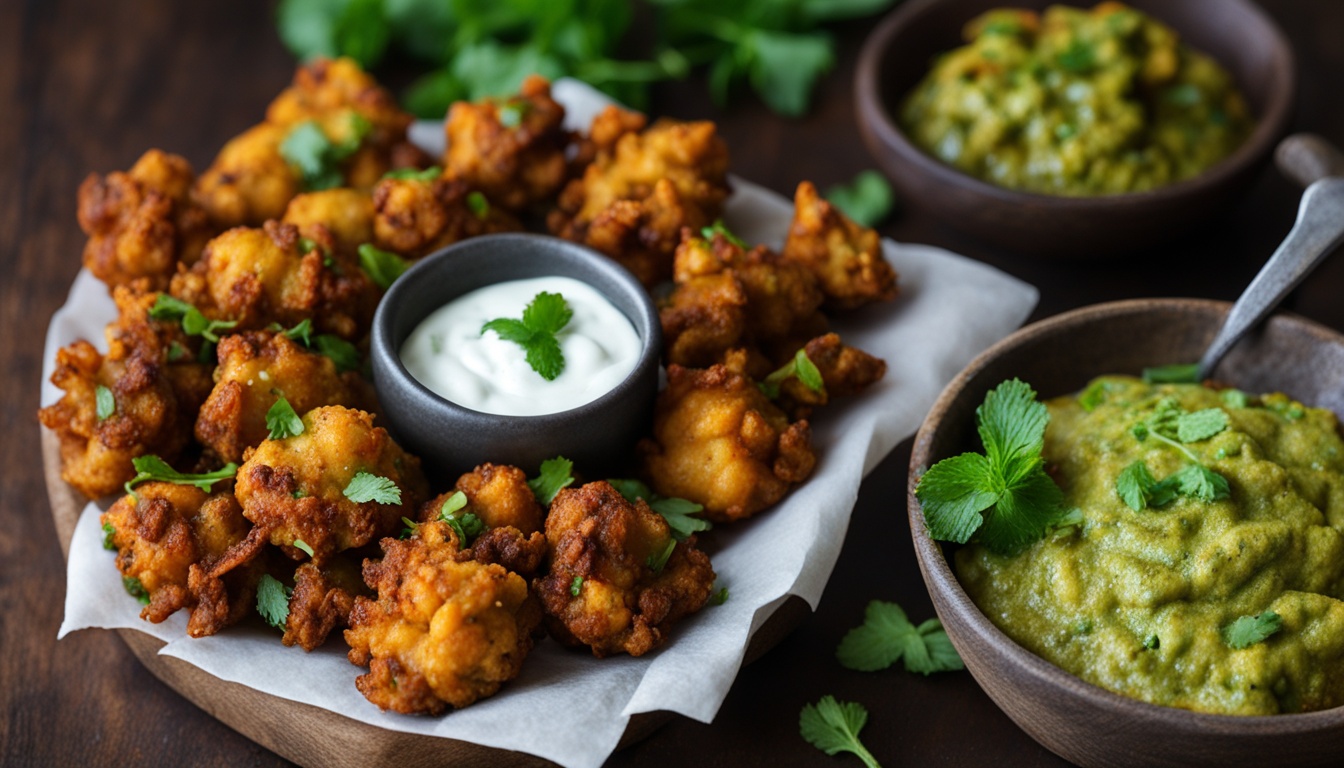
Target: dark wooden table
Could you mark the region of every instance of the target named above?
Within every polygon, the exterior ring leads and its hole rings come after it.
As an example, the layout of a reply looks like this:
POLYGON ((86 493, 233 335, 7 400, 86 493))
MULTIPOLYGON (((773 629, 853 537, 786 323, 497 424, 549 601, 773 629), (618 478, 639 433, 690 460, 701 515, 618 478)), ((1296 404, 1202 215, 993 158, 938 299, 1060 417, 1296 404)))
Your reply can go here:
MULTIPOLYGON (((52 1, 0 4, 0 202, 0 415, 0 597, 0 763, 7 765, 281 765, 287 762, 222 725, 147 674, 112 632, 85 631, 56 643, 65 589, 65 570, 42 482, 36 418, 44 327, 78 271, 83 238, 74 219, 75 190, 87 172, 125 169, 147 148, 156 146, 183 154, 202 169, 225 140, 259 119, 265 104, 287 82, 294 63, 276 40, 268 5, 164 0, 119 3, 52 1)), ((1063 762, 1031 741, 995 708, 966 673, 921 677, 894 670, 856 674, 834 662, 834 647, 871 599, 896 600, 918 621, 933 614, 913 558, 905 516, 906 441, 864 482, 843 553, 817 613, 767 656, 743 670, 713 725, 677 719, 648 739, 615 755, 610 764, 711 766, 831 764, 799 739, 797 721, 800 706, 827 694, 864 703, 872 714, 863 739, 884 765, 1055 765, 1063 762)), ((1041 288, 1037 318, 1098 301, 1147 296, 1235 297, 1292 224, 1299 191, 1267 169, 1246 199, 1219 219, 1178 243, 1112 263, 1042 263, 985 248, 924 220, 902 216, 883 228, 895 239, 938 244, 990 263, 1041 288)), ((727 113, 713 109, 699 80, 658 89, 652 111, 677 117, 717 119, 728 139, 736 172, 788 195, 801 178, 828 186, 872 165, 854 123, 851 87, 855 55, 869 24, 857 22, 838 29, 840 61, 822 84, 813 114, 795 122, 774 117, 745 93, 727 113)), ((1344 104, 1337 85, 1344 76, 1344 5, 1330 0, 1262 0, 1296 47, 1301 75, 1295 126, 1344 143, 1344 104)), ((1335 257, 1292 297, 1291 309, 1344 330, 1344 260, 1335 257)), ((852 758, 836 758, 835 765, 858 765, 852 758)))

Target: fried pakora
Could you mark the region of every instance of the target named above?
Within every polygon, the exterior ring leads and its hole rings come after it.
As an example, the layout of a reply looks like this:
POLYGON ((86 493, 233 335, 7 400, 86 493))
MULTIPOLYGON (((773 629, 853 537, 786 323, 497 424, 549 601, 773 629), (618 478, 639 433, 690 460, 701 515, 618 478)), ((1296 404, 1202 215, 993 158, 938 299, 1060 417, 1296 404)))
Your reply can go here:
POLYGON ((637 130, 643 121, 609 110, 595 118, 590 145, 593 159, 580 178, 567 183, 558 200, 558 209, 548 217, 548 226, 556 235, 592 246, 630 269, 648 287, 671 277, 673 255, 685 227, 696 231, 716 220, 730 191, 726 176, 728 152, 713 123, 660 120, 646 130, 637 130))
POLYGON ((118 311, 117 318, 105 328, 105 336, 108 343, 107 360, 123 360, 135 354, 155 362, 175 396, 181 424, 194 423, 198 412, 214 385, 212 375, 216 359, 200 338, 186 334, 179 320, 155 320, 151 314, 161 295, 156 292, 141 292, 136 289, 144 285, 138 281, 130 286, 117 286, 113 291, 113 299, 118 311))
POLYGON ((171 294, 197 307, 207 318, 236 323, 234 331, 259 330, 275 323, 288 327, 310 318, 316 331, 333 334, 352 341, 362 338, 368 329, 380 295, 379 289, 356 264, 325 254, 322 249, 303 242, 296 227, 269 220, 262 228, 235 227, 212 240, 191 270, 178 274, 171 283, 171 294))
POLYGON ((374 427, 372 414, 340 406, 323 406, 303 414, 303 433, 282 439, 268 439, 245 454, 245 462, 238 470, 235 493, 245 516, 257 526, 256 537, 279 547, 294 560, 306 555, 322 566, 338 553, 397 533, 402 517, 410 517, 429 493, 418 458, 404 452, 381 427, 374 427))
POLYGON ((462 180, 500 206, 517 211, 552 198, 567 180, 566 150, 570 138, 561 125, 566 110, 551 98, 549 82, 536 74, 524 79, 519 94, 507 99, 488 99, 478 102, 456 102, 450 107, 445 123, 446 149, 444 160, 446 178, 462 180))
POLYGON ((456 481, 455 488, 465 494, 470 510, 477 515, 488 528, 511 526, 528 535, 541 530, 545 514, 529 485, 526 473, 518 467, 486 463, 476 467, 473 471, 462 475, 456 481))
POLYGON ((801 349, 817 369, 822 381, 822 389, 815 390, 808 386, 796 375, 786 379, 780 385, 780 405, 795 419, 808 417, 813 407, 824 405, 834 398, 855 395, 884 377, 886 370, 885 361, 859 349, 844 344, 837 334, 830 333, 811 340, 801 349))
POLYGON ((480 531, 473 540, 459 541, 459 560, 473 560, 485 564, 497 563, 512 571, 528 577, 534 575, 548 551, 546 541, 541 532, 543 512, 528 485, 525 473, 515 467, 485 464, 460 477, 454 490, 441 494, 428 502, 420 510, 419 521, 426 522, 456 520, 456 529, 467 534, 479 525, 480 531), (475 518, 475 523, 461 522, 475 518))
POLYGON ((783 411, 769 400, 750 378, 719 363, 707 369, 691 369, 673 364, 668 367, 668 384, 656 401, 652 437, 640 443, 644 471, 653 490, 662 496, 684 498, 705 506, 705 518, 721 523, 747 518, 779 501, 791 487, 805 480, 815 465, 807 420, 790 423, 783 411))
POLYGON ((88 240, 83 253, 84 265, 110 288, 137 280, 147 281, 147 288, 164 290, 179 264, 190 265, 196 261, 206 241, 215 234, 203 209, 188 198, 195 174, 185 158, 152 148, 142 156, 129 171, 111 173, 105 176, 90 174, 80 186, 78 194, 78 221, 88 240))
POLYGON ((357 564, 343 557, 337 557, 321 568, 311 562, 300 564, 294 574, 294 586, 290 598, 282 643, 287 646, 297 645, 310 652, 323 644, 334 629, 347 626, 356 596, 367 593, 357 564))
POLYGON ((250 610, 258 573, 235 570, 228 582, 215 585, 224 597, 222 616, 208 600, 201 600, 200 579, 192 579, 193 570, 209 564, 245 538, 250 528, 231 492, 209 494, 193 486, 151 481, 137 487, 135 493, 124 496, 99 518, 105 533, 105 547, 117 550, 116 564, 127 589, 145 604, 140 617, 158 624, 180 609, 191 609, 187 632, 194 637, 208 636, 244 617, 250 610))
POLYGON ((337 188, 296 195, 289 203, 285 210, 282 222, 296 227, 300 235, 319 243, 353 263, 360 245, 373 241, 374 204, 370 192, 346 188, 337 188))
POLYGON ((461 180, 384 179, 373 191, 375 245, 415 259, 464 239, 478 235, 521 230, 522 226, 514 216, 498 206, 492 205, 487 197, 461 180))
POLYGON ((267 414, 283 396, 295 412, 301 414, 323 405, 362 406, 362 384, 358 374, 352 372, 340 373, 329 357, 308 350, 282 333, 249 332, 223 337, 218 346, 219 365, 215 372, 215 386, 199 411, 195 424, 195 437, 224 461, 239 462, 246 449, 260 444, 268 436, 267 414))
POLYGON ((298 193, 337 185, 367 191, 390 169, 427 166, 428 158, 405 139, 412 117, 398 108, 394 99, 351 59, 318 59, 299 67, 292 84, 268 106, 265 120, 229 141, 194 186, 193 195, 220 228, 258 224, 281 217, 291 199, 298 193))
POLYGON ((599 658, 622 652, 638 657, 662 645, 675 622, 705 606, 716 578, 707 555, 695 547, 694 537, 678 542, 663 517, 650 509, 642 499, 631 503, 606 481, 600 481, 560 491, 552 502, 546 522, 546 536, 551 548, 549 571, 534 582, 551 635, 565 644, 587 646, 599 658))
POLYGON ((883 255, 880 236, 874 230, 859 226, 820 196, 812 182, 804 181, 798 185, 795 197, 795 212, 782 253, 785 259, 805 266, 816 278, 825 298, 825 307, 829 310, 851 310, 875 301, 892 301, 897 293, 897 275, 883 255))
POLYGON ((445 522, 429 522, 419 525, 410 540, 383 539, 384 559, 365 561, 364 580, 377 591, 377 600, 357 597, 345 635, 351 663, 371 669, 355 681, 359 690, 378 707, 403 713, 437 714, 449 706, 461 708, 498 691, 502 684, 516 677, 533 643, 532 634, 539 624, 541 611, 524 578, 499 565, 460 560, 456 536, 445 522))

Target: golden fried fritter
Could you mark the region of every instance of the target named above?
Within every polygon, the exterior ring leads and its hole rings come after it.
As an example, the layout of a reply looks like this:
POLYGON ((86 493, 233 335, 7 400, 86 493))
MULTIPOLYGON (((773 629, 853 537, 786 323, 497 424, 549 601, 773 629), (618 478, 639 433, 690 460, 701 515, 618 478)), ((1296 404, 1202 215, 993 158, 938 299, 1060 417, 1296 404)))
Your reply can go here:
POLYGON ((761 246, 748 251, 718 233, 708 240, 687 233, 676 251, 674 278, 677 285, 660 312, 666 343, 666 361, 683 366, 702 367, 722 361, 727 350, 744 346, 759 351, 765 372, 751 370, 759 379, 770 368, 787 360, 804 342, 825 331, 827 322, 820 310, 823 298, 810 271, 761 246))
POLYGON ((80 340, 57 351, 56 367, 50 381, 66 393, 58 402, 39 411, 39 420, 59 437, 63 479, 90 498, 99 498, 113 493, 136 474, 131 459, 153 452, 169 463, 176 461, 191 437, 164 365, 137 351, 122 360, 105 359, 89 342, 80 340), (101 420, 98 415, 98 388, 106 388, 113 400, 113 411, 101 420))
POLYGON ((375 245, 415 259, 464 239, 483 234, 521 230, 522 226, 512 214, 490 203, 484 195, 473 191, 465 181, 440 179, 429 181, 414 179, 385 179, 376 186, 373 193, 375 245))
POLYGON ((418 458, 405 453, 381 427, 374 427, 372 414, 340 406, 325 406, 303 414, 304 431, 296 436, 276 440, 268 439, 245 454, 245 462, 238 472, 235 493, 246 517, 258 527, 257 537, 283 548, 287 555, 298 560, 309 549, 312 560, 322 566, 338 553, 398 532, 402 516, 411 516, 428 494, 418 458), (361 474, 387 480, 398 489, 400 502, 386 504, 376 500, 354 501, 345 494, 354 476, 361 474))
POLYGON ((340 254, 353 263, 360 245, 373 242, 374 206, 370 192, 346 188, 337 188, 296 195, 289 203, 282 219, 283 223, 294 225, 302 236, 318 242, 340 254))
POLYGON ((284 335, 265 332, 250 332, 223 337, 218 346, 219 365, 215 372, 215 386, 202 407, 195 422, 195 435, 202 444, 210 448, 224 461, 241 462, 245 449, 259 445, 270 433, 265 416, 282 395, 300 415, 322 405, 362 406, 358 373, 340 374, 330 358, 307 349, 284 335))
POLYGON ((627 130, 641 123, 609 109, 595 119, 589 144, 593 158, 581 177, 567 184, 547 222, 552 231, 562 237, 590 245, 631 269, 648 286, 670 277, 672 257, 684 227, 697 231, 717 218, 730 191, 726 175, 728 153, 712 122, 681 122, 662 119, 644 131, 627 130))
POLYGON ((420 524, 410 540, 383 539, 384 559, 364 562, 364 580, 379 593, 376 600, 357 597, 345 635, 351 663, 371 669, 355 681, 358 688, 373 704, 398 712, 437 714, 449 706, 464 707, 497 691, 503 683, 516 677, 533 644, 532 632, 540 624, 540 610, 524 579, 499 565, 458 560, 457 540, 448 525, 439 521, 420 524))
POLYGON ((180 263, 190 265, 196 261, 206 241, 215 234, 203 208, 190 200, 188 194, 195 174, 184 158, 152 148, 144 154, 127 173, 116 172, 103 176, 91 173, 81 185, 78 194, 78 217, 81 228, 89 237, 83 256, 84 265, 98 278, 112 287, 140 279, 148 281, 146 287, 163 290, 180 263))
POLYGON ((316 59, 298 68, 293 83, 268 106, 265 120, 229 141, 198 181, 192 193, 220 228, 262 224, 265 220, 281 218, 289 201, 304 189, 302 175, 282 156, 281 147, 294 129, 312 120, 335 145, 358 138, 358 148, 338 163, 342 186, 368 191, 389 170, 402 167, 423 167, 429 160, 405 139, 412 117, 398 108, 394 99, 351 59, 336 60, 316 59))
POLYGON ((664 519, 641 500, 631 503, 606 481, 597 481, 575 489, 563 489, 552 502, 546 524, 546 536, 551 548, 549 571, 533 583, 545 611, 548 630, 557 640, 572 645, 586 645, 599 658, 622 652, 638 657, 662 645, 675 622, 705 606, 716 578, 707 555, 696 548, 694 537, 677 543, 664 519))
POLYGON ((511 526, 526 535, 541 530, 545 514, 528 484, 528 479, 525 471, 513 466, 486 463, 476 467, 472 472, 461 475, 455 483, 456 490, 463 492, 467 496, 469 510, 478 516, 488 528, 511 526))
POLYGON ((154 292, 139 292, 142 282, 138 281, 130 286, 117 286, 113 291, 113 299, 118 311, 118 317, 104 329, 109 348, 105 359, 116 361, 138 354, 157 363, 175 396, 181 424, 194 423, 198 412, 214 385, 212 375, 215 365, 215 355, 202 347, 202 338, 187 335, 179 320, 154 320, 150 314, 161 294, 154 292))
POLYGON ((273 323, 288 327, 310 317, 316 330, 356 341, 367 332, 381 292, 356 264, 324 254, 320 247, 304 252, 297 227, 269 220, 262 228, 234 228, 213 239, 205 248, 202 259, 189 271, 178 274, 171 283, 172 295, 196 306, 207 318, 238 322, 235 331, 263 329, 273 323))
POLYGON ((782 253, 784 258, 802 265, 812 272, 826 298, 825 305, 828 310, 850 310, 874 301, 890 301, 897 295, 897 274, 884 258, 880 237, 874 230, 859 226, 820 196, 812 183, 804 180, 797 188, 795 199, 795 212, 782 253))
POLYGON ((567 178, 565 151, 570 138, 561 126, 565 109, 551 98, 549 82, 535 74, 524 79, 518 95, 504 100, 488 99, 478 102, 458 102, 451 105, 445 123, 446 149, 444 177, 462 180, 499 205, 517 211, 553 197, 567 178))
POLYGON ((181 608, 192 609, 187 630, 192 637, 207 636, 238 620, 250 610, 255 582, 254 575, 240 573, 226 585, 220 584, 227 605, 221 622, 203 602, 191 583, 191 569, 219 557, 246 536, 250 528, 231 492, 208 494, 194 486, 152 481, 138 486, 134 495, 125 495, 99 518, 106 532, 105 545, 117 551, 116 564, 129 590, 147 602, 140 617, 157 624, 181 608))
POLYGON ((659 395, 655 408, 653 439, 640 442, 644 471, 653 490, 663 496, 685 498, 704 505, 706 518, 720 523, 746 518, 776 503, 792 486, 805 480, 815 465, 815 456, 810 447, 810 429, 806 420, 790 424, 783 411, 770 402, 751 379, 720 364, 704 370, 668 366, 668 385, 659 395))
POLYGON ((295 571, 293 588, 282 643, 287 646, 299 645, 306 651, 311 651, 322 645, 335 628, 348 626, 349 615, 353 608, 355 597, 366 593, 358 565, 345 557, 337 557, 322 568, 311 562, 301 564, 295 571))
POLYGON ((886 371, 885 361, 859 349, 845 345, 837 334, 830 333, 811 340, 802 348, 822 376, 823 390, 819 392, 810 389, 796 377, 787 379, 781 385, 781 403, 795 418, 808 413, 811 407, 825 404, 834 398, 854 395, 883 378, 886 371))

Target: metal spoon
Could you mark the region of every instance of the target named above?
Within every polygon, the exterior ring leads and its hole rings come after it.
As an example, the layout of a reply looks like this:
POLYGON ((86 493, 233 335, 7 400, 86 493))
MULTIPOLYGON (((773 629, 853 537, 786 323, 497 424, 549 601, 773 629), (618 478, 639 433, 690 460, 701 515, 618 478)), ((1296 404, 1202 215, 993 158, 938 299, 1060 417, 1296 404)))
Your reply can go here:
POLYGON ((1293 228, 1235 304, 1199 364, 1199 381, 1208 378, 1218 363, 1239 339, 1266 317, 1310 272, 1344 240, 1344 156, 1322 137, 1308 134, 1295 134, 1282 141, 1276 151, 1276 164, 1285 175, 1306 187, 1293 228))

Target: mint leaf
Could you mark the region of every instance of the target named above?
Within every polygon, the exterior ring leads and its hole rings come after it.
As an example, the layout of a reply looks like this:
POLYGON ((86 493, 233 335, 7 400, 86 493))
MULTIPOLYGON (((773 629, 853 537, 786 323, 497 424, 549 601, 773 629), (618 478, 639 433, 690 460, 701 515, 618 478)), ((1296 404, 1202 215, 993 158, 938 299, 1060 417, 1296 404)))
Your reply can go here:
POLYGON ((1117 492, 1123 501, 1134 511, 1141 511, 1147 507, 1152 496, 1153 487, 1158 483, 1142 460, 1137 460, 1125 468, 1117 478, 1116 485, 1117 492))

